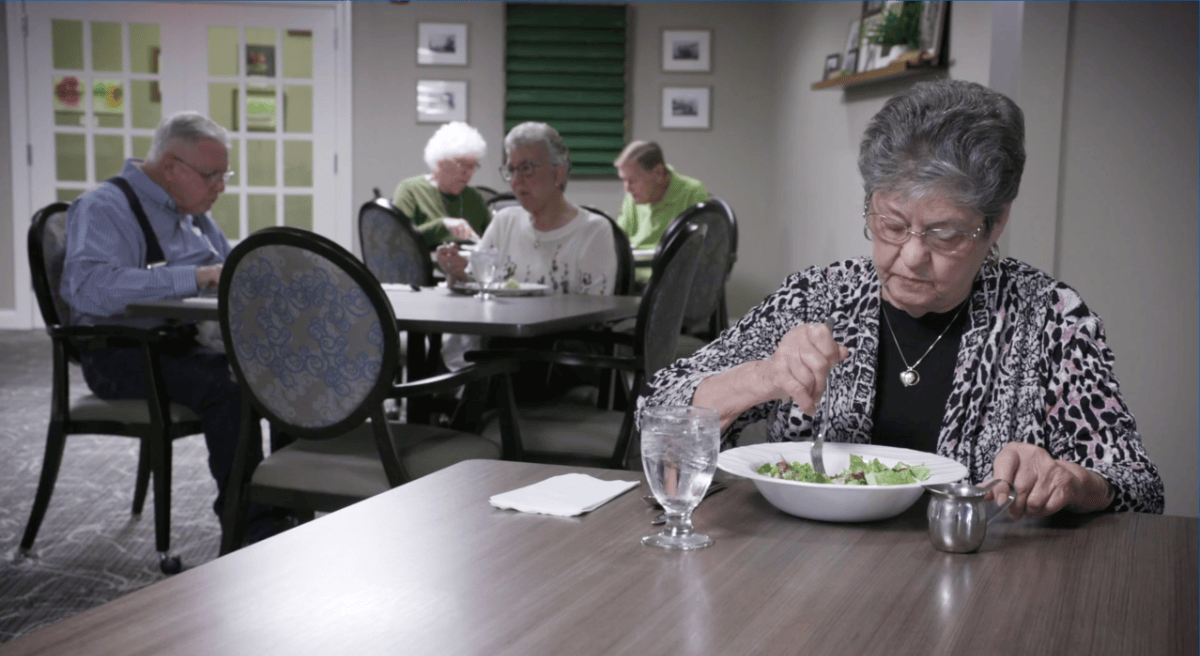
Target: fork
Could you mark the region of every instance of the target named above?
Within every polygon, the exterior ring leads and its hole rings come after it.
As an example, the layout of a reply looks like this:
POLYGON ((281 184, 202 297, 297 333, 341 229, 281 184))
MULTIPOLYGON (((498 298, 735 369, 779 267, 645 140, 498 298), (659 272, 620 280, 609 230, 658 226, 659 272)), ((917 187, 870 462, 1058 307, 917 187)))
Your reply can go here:
MULTIPOLYGON (((821 398, 820 405, 820 414, 822 418, 822 426, 813 443, 810 459, 814 471, 823 475, 827 475, 823 460, 823 446, 826 429, 830 423, 828 413, 828 399, 830 395, 828 387, 828 376, 827 379, 827 387, 821 398)), ((832 318, 827 318, 824 323, 827 328, 832 334, 833 326, 832 318)))

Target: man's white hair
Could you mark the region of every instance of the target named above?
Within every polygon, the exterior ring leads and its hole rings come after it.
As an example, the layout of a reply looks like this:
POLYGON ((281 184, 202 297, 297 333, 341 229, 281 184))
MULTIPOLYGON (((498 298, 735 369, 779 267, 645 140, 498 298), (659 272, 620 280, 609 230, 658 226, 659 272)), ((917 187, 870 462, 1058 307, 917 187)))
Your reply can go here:
POLYGON ((444 159, 472 155, 482 160, 486 153, 486 143, 479 131, 464 122, 452 121, 441 126, 432 136, 426 144, 424 155, 425 161, 431 171, 437 168, 437 163, 444 159))
POLYGON ((172 115, 162 121, 156 129, 146 159, 151 162, 156 161, 175 144, 181 142, 190 148, 200 140, 207 139, 219 142, 228 149, 231 144, 231 138, 225 129, 207 117, 195 111, 183 111, 172 115))

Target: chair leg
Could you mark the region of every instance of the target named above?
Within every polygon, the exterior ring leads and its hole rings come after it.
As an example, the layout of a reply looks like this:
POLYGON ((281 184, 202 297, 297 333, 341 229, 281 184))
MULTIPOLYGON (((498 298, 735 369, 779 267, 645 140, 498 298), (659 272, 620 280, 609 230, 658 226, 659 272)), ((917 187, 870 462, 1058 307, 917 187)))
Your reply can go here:
POLYGON ((66 435, 63 425, 52 421, 48 431, 46 448, 38 487, 28 523, 19 547, 22 556, 32 556, 32 547, 50 501, 55 485, 65 447, 66 435))
POLYGON ((222 526, 222 535, 219 556, 223 556, 242 546, 248 516, 247 487, 251 473, 245 464, 250 450, 250 437, 253 426, 259 419, 250 402, 247 391, 243 390, 243 396, 241 414, 242 422, 233 467, 226 485, 225 504, 221 518, 222 526))
POLYGON ((183 568, 179 557, 169 553, 170 535, 171 485, 172 447, 170 438, 164 434, 142 439, 144 444, 148 443, 154 482, 154 503, 156 546, 161 571, 166 574, 176 574, 183 568))
POLYGON ((151 470, 151 460, 146 441, 142 440, 140 445, 138 466, 136 476, 135 491, 133 499, 132 512, 133 516, 139 516, 143 513, 144 503, 149 485, 151 470))

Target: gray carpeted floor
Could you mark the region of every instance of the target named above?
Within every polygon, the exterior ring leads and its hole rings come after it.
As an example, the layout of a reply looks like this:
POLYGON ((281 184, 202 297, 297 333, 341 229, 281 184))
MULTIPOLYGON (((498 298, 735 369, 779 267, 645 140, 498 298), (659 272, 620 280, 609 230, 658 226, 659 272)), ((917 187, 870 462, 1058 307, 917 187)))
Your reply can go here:
MULTIPOLYGON (((165 578, 159 571, 154 545, 153 491, 147 499, 143 518, 132 517, 131 510, 137 455, 136 441, 125 438, 86 435, 69 437, 55 491, 35 544, 36 558, 18 559, 17 550, 32 504, 41 468, 48 419, 51 384, 51 343, 43 331, 0 331, 0 451, 6 455, 0 462, 0 613, 0 643, 113 600, 165 578)), ((220 531, 216 516, 210 510, 217 489, 207 470, 205 445, 200 435, 175 441, 172 496, 171 550, 182 557, 185 570, 217 557, 220 531)), ((74 397, 88 392, 80 371, 73 367, 71 392, 74 397)))

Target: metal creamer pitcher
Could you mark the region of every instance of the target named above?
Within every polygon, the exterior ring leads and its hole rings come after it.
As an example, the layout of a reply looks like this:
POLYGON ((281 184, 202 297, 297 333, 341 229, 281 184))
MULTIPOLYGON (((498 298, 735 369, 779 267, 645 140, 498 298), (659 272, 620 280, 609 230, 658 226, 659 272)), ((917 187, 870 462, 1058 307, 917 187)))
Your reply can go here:
POLYGON ((931 495, 927 511, 929 535, 933 546, 940 550, 953 553, 971 553, 980 547, 986 534, 986 526, 1016 499, 1016 493, 1010 483, 1007 501, 988 516, 984 497, 990 488, 1004 481, 997 479, 981 488, 967 483, 951 483, 925 486, 931 495))

